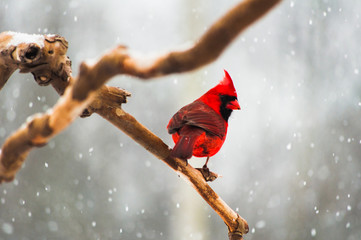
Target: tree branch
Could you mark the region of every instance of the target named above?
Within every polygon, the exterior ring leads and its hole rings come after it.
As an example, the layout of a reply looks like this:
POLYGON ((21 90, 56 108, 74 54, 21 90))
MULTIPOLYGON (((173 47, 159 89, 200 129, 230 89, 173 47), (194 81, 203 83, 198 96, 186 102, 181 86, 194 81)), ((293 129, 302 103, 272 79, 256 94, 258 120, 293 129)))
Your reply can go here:
POLYGON ((134 117, 127 113, 121 108, 116 106, 108 108, 99 108, 96 112, 115 126, 121 130, 138 143, 158 158, 163 161, 185 179, 203 198, 215 211, 224 221, 228 227, 230 232, 236 232, 242 235, 248 233, 248 226, 247 222, 231 209, 213 190, 207 183, 200 171, 193 168, 190 164, 186 164, 184 160, 174 158, 170 156, 170 148, 158 137, 135 119, 134 117))
POLYGON ((19 169, 30 150, 35 146, 41 146, 47 143, 49 139, 64 129, 79 115, 88 116, 95 112, 111 122, 150 152, 163 161, 189 182, 226 223, 229 229, 229 239, 242 239, 243 234, 248 232, 247 222, 231 209, 208 185, 199 171, 186 164, 182 160, 170 157, 170 149, 164 142, 138 122, 121 108, 121 104, 125 102, 129 93, 114 87, 102 86, 106 81, 118 74, 128 74, 144 79, 168 74, 193 70, 211 62, 215 60, 240 32, 262 16, 281 0, 246 0, 237 5, 211 27, 192 48, 182 51, 175 51, 158 57, 146 64, 131 56, 124 47, 120 46, 105 54, 93 64, 86 62, 81 63, 78 77, 74 80, 71 74, 70 60, 66 57, 67 43, 64 38, 56 35, 29 35, 6 32, 0 34, 0 90, 14 70, 19 69, 23 72, 31 72, 39 85, 51 84, 62 97, 51 111, 34 117, 5 141, 0 152, 0 181, 10 181, 19 169))
MULTIPOLYGON (((0 152, 0 182, 12 180, 30 151, 33 147, 45 145, 51 138, 63 130, 81 114, 85 115, 103 105, 110 104, 115 104, 120 105, 125 102, 129 93, 114 87, 103 86, 103 83, 111 77, 107 74, 112 71, 107 64, 107 55, 105 55, 93 68, 84 63, 80 67, 80 71, 78 79, 73 79, 71 73, 70 64, 66 64, 70 68, 65 68, 63 63, 71 63, 65 55, 66 49, 62 51, 58 51, 62 46, 54 41, 52 42, 47 41, 47 35, 42 39, 40 35, 26 35, 32 42, 21 42, 16 46, 11 44, 17 39, 16 33, 8 32, 0 34, 0 39, 5 35, 12 36, 16 39, 8 43, 5 49, 0 49, 1 54, 6 52, 10 54, 3 57, 8 59, 6 66, 13 71, 13 66, 17 66, 23 72, 31 71, 39 85, 48 85, 50 81, 59 94, 64 94, 53 108, 46 113, 33 116, 29 121, 9 137, 4 143, 0 152), (40 41, 34 42, 34 36, 40 41), (55 56, 50 57, 46 54, 50 53, 55 56), (89 106, 85 114, 83 112, 89 104, 89 106), (34 55, 30 56, 29 51, 34 55), (12 49, 12 51, 7 51, 7 49, 12 49)), ((117 51, 113 50, 110 55, 114 54, 117 51)), ((19 34, 24 38, 25 34, 19 34)))
POLYGON ((181 51, 174 51, 157 57, 148 64, 135 58, 129 57, 125 62, 125 72, 131 75, 146 79, 173 73, 177 73, 194 70, 216 60, 219 56, 238 35, 249 26, 264 15, 282 0, 244 0, 238 4, 210 27, 208 31, 196 42, 196 44, 188 49, 181 51))

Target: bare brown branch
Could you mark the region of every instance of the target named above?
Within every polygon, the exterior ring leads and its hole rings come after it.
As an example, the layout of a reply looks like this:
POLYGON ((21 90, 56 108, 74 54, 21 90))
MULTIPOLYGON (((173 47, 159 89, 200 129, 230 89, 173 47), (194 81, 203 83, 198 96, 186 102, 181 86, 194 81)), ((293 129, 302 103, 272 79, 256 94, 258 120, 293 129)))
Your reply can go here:
POLYGON ((186 164, 185 161, 170 156, 170 149, 162 140, 141 124, 132 116, 119 107, 115 106, 109 109, 99 108, 96 112, 115 126, 121 130, 138 143, 158 158, 163 161, 180 175, 193 186, 193 187, 216 212, 222 218, 229 228, 230 232, 238 232, 242 235, 248 233, 248 226, 247 222, 231 209, 213 190, 207 183, 200 171, 193 168, 190 164, 186 164))
POLYGON ((181 51, 174 51, 158 57, 150 63, 146 65, 143 61, 139 61, 136 59, 130 58, 125 61, 124 64, 125 71, 129 74, 143 78, 150 78, 164 75, 172 73, 176 73, 194 70, 212 62, 218 58, 219 56, 236 37, 251 24, 259 19, 281 0, 245 0, 238 4, 210 27, 208 31, 196 42, 196 44, 188 49, 181 51))
POLYGON ((245 0, 233 8, 223 17, 214 24, 210 28, 195 45, 185 51, 175 51, 159 56, 146 64, 130 56, 125 48, 120 46, 105 54, 93 64, 86 62, 81 63, 79 74, 75 80, 71 76, 70 60, 66 57, 67 43, 64 38, 54 35, 26 35, 7 32, 0 34, 0 90, 11 74, 18 68, 22 72, 31 72, 39 85, 51 84, 56 90, 62 96, 52 110, 44 114, 36 116, 8 138, 3 145, 0 154, 0 181, 10 181, 19 169, 30 150, 35 146, 40 146, 47 143, 49 139, 64 129, 79 115, 88 116, 95 112, 99 114, 120 129, 150 152, 163 161, 189 182, 226 223, 229 229, 229 239, 242 239, 243 234, 248 232, 247 222, 231 209, 208 185, 200 172, 189 165, 185 164, 182 160, 170 157, 169 147, 160 139, 122 109, 121 105, 129 94, 121 89, 103 86, 106 81, 118 74, 127 74, 142 78, 150 78, 168 74, 193 70, 214 61, 223 51, 243 30, 262 16, 281 0, 245 0), (27 41, 19 41, 19 37, 24 37, 27 41))

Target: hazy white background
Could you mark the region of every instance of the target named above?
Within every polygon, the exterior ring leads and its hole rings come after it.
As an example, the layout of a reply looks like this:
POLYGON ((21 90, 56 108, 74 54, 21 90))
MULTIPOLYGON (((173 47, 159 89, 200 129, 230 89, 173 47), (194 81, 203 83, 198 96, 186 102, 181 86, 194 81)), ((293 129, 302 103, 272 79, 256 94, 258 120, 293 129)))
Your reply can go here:
MULTIPOLYGON (((172 142, 166 130, 167 122, 179 108, 195 99, 212 87, 223 77, 223 69, 227 69, 234 80, 242 110, 234 112, 230 119, 228 137, 221 151, 210 160, 209 168, 224 176, 211 184, 215 191, 250 224, 250 232, 244 239, 339 239, 356 240, 361 238, 361 121, 361 62, 360 1, 313 0, 285 1, 264 18, 240 35, 216 62, 191 73, 176 74, 146 82, 130 77, 120 76, 113 79, 107 84, 124 88, 133 94, 124 108, 171 146, 172 142)), ((32 151, 15 181, 0 186, 0 240, 54 239, 227 239, 227 228, 223 222, 197 194, 168 167, 106 121, 95 114, 89 118, 78 120, 46 146, 32 151)), ((80 61, 98 56, 120 43, 144 54, 155 54, 192 43, 217 19, 238 1, 175 0, 91 1, 0 0, 0 32, 8 30, 39 34, 54 33, 64 36, 69 42, 69 54, 76 75, 80 61)), ((59 99, 52 87, 39 87, 30 75, 14 73, 0 93, 0 144, 31 115, 48 109, 59 99)), ((205 159, 193 159, 191 165, 201 166, 205 159)))

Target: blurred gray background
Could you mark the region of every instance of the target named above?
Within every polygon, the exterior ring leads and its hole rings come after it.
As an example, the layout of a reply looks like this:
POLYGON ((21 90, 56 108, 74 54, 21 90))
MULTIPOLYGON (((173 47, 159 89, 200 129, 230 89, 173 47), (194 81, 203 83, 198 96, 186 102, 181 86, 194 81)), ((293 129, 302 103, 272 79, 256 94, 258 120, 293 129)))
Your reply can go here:
MULTIPOLYGON (((124 108, 172 147, 173 143, 165 128, 171 117, 179 108, 195 99, 212 87, 223 77, 223 69, 227 69, 234 80, 242 110, 234 112, 230 119, 228 137, 221 151, 210 160, 209 168, 224 176, 210 184, 219 195, 250 224, 250 232, 244 239, 361 239, 361 128, 360 124, 361 108, 361 36, 360 27, 361 1, 311 0, 287 0, 240 35, 216 62, 190 73, 176 74, 146 82, 122 75, 113 79, 107 84, 124 88, 133 94, 124 108)), ((0 240, 55 239, 168 239, 183 240, 227 239, 227 227, 198 194, 168 167, 102 118, 95 114, 89 118, 79 119, 46 146, 32 151, 23 167, 17 175, 15 181, 0 186, 0 240)), ((238 2, 237 1, 181 0, 88 1, 0 0, 0 32, 8 30, 40 34, 54 33, 64 36, 69 42, 68 53, 76 75, 80 61, 98 56, 120 43, 144 54, 157 54, 196 41, 212 23, 238 2)), ((51 108, 59 97, 51 87, 39 87, 30 74, 14 73, 0 93, 0 144, 31 115, 51 108)), ((205 159, 194 159, 189 162, 195 166, 202 166, 205 159)))

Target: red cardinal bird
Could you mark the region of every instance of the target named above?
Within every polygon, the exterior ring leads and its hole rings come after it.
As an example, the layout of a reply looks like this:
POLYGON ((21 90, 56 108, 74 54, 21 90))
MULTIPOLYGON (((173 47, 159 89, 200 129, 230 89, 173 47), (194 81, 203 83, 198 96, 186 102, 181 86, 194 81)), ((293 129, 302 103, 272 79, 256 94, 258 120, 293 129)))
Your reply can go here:
POLYGON ((193 155, 197 157, 207 157, 206 164, 202 167, 208 170, 207 165, 209 158, 217 153, 223 145, 227 134, 228 120, 233 110, 239 110, 240 106, 237 99, 237 94, 230 76, 226 70, 224 79, 220 83, 193 102, 183 107, 171 118, 167 127, 169 134, 171 134, 175 145, 171 153, 172 157, 177 157, 187 161, 193 155))

